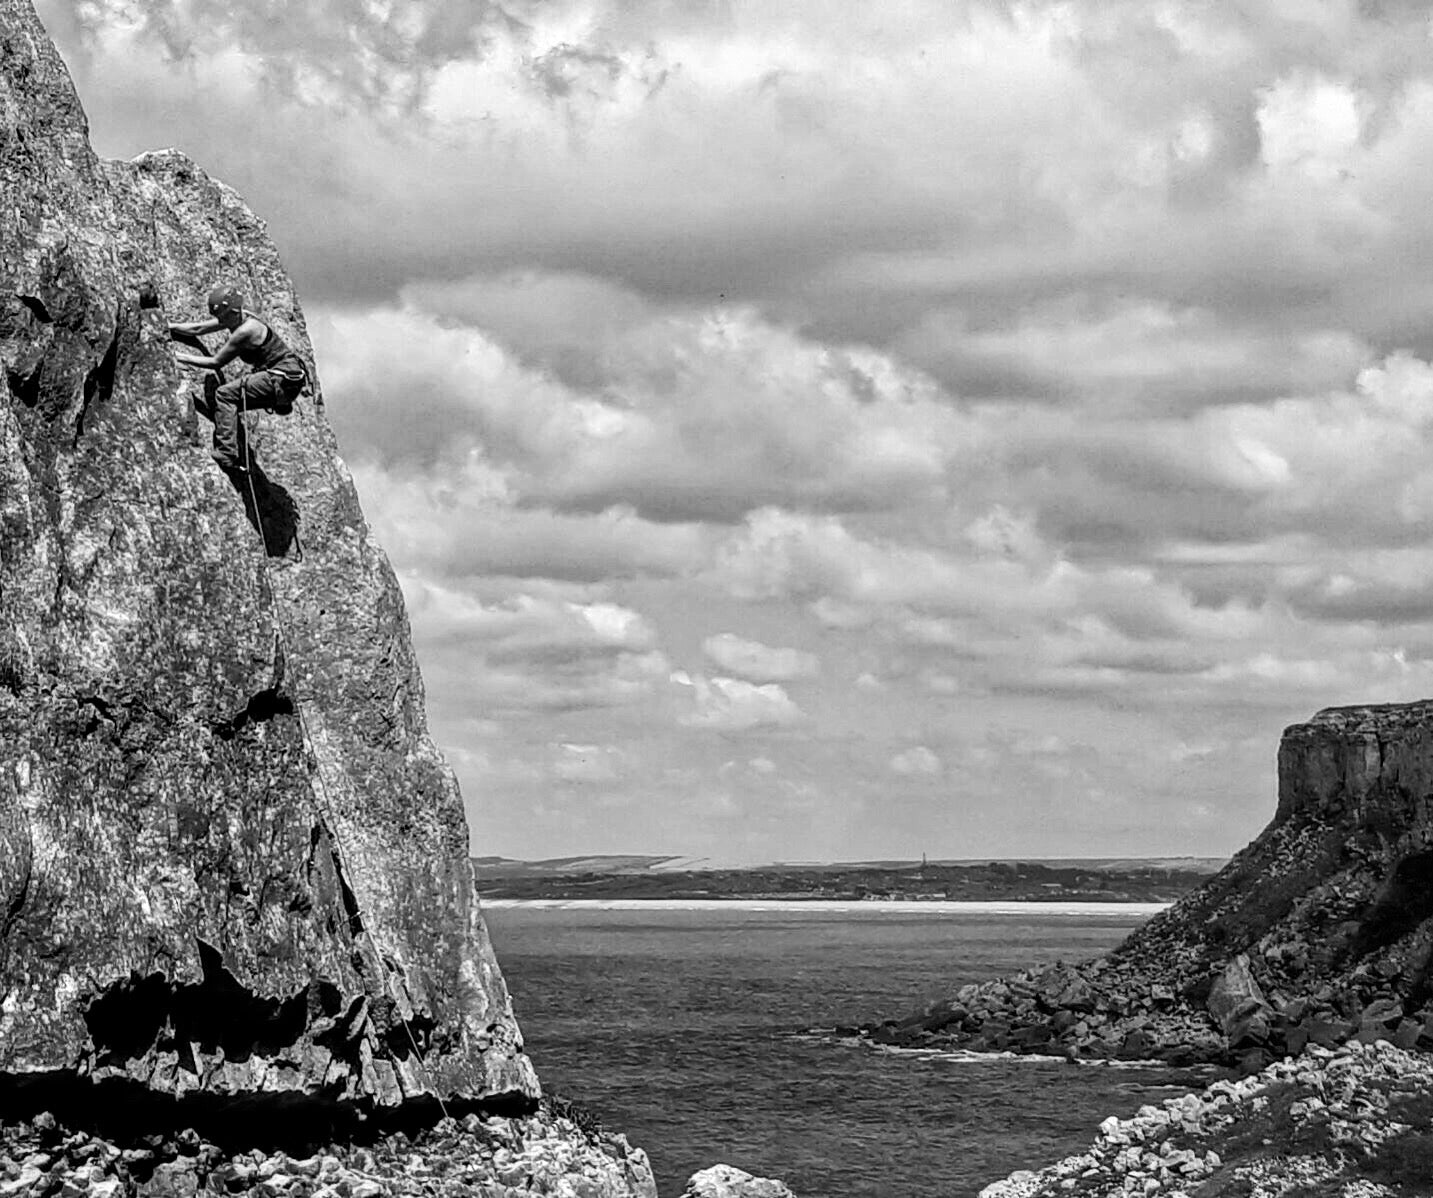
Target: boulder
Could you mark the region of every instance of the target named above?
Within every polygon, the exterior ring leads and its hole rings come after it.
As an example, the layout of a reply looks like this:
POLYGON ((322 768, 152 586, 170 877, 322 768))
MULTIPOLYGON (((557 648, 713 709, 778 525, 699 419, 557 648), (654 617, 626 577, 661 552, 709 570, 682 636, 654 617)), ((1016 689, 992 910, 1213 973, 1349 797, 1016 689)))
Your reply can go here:
POLYGON ((783 1182, 754 1176, 730 1165, 719 1164, 694 1174, 689 1179, 681 1198, 796 1198, 793 1193, 783 1182))
POLYGON ((1273 1012, 1251 971, 1247 955, 1241 954, 1230 961, 1211 989, 1206 1007, 1233 1049, 1267 1041, 1270 1030, 1273 1012))
POLYGON ((1096 1006, 1096 992, 1083 978, 1075 977, 1062 989, 1055 999, 1055 1003, 1060 1009, 1081 1013, 1089 1013, 1094 1011, 1096 1006))

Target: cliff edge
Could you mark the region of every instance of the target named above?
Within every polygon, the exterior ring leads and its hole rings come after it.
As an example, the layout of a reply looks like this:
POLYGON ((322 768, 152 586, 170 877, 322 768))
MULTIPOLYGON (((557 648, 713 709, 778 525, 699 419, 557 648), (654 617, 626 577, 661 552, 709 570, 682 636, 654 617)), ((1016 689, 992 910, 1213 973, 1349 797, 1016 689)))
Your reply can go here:
POLYGON ((173 150, 119 163, 97 160, 68 74, 26 0, 0 0, 0 531, 0 1084, 10 1097, 30 1086, 123 1082, 144 1097, 317 1100, 376 1110, 437 1098, 470 1110, 530 1110, 539 1092, 476 901, 463 812, 455 780, 429 737, 404 608, 392 571, 364 521, 314 385, 289 415, 250 414, 259 461, 250 476, 223 474, 208 457, 208 425, 195 416, 202 378, 175 365, 167 322, 201 316, 213 281, 235 280, 258 312, 312 363, 302 312, 264 227, 235 193, 173 150))

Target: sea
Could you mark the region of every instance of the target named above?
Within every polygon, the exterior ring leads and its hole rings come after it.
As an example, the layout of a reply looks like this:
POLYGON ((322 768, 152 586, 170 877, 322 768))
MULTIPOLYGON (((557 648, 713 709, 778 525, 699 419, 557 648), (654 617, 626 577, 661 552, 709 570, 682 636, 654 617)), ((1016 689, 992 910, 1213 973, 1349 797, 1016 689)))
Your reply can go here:
POLYGON ((1088 1146, 1102 1120, 1207 1084, 1209 1073, 1150 1064, 1074 1064, 1061 1060, 874 1049, 821 1030, 898 1017, 962 986, 1042 964, 1091 958, 1116 945, 1158 907, 1132 904, 635 902, 486 902, 487 922, 532 1059, 546 1089, 579 1103, 649 1154, 662 1198, 679 1198, 690 1173, 719 1162, 785 1181, 800 1198, 965 1198, 1016 1169, 1040 1167, 1088 1146))

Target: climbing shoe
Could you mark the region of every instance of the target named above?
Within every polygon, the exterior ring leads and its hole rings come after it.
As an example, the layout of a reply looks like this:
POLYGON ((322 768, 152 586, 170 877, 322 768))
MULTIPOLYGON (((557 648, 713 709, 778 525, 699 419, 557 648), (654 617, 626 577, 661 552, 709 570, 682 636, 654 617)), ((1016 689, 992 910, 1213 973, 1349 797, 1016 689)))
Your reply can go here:
POLYGON ((211 452, 211 457, 222 470, 238 473, 248 473, 250 468, 249 463, 229 456, 211 452))

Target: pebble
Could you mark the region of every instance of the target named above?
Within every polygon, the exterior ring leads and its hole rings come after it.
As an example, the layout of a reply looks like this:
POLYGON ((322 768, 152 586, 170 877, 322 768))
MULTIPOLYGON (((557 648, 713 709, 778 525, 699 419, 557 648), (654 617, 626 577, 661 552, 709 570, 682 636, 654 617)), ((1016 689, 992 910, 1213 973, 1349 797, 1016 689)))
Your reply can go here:
POLYGON ((27 1190, 42 1178, 43 1172, 31 1164, 23 1167, 18 1175, 13 1179, 0 1184, 0 1194, 19 1194, 27 1190))

